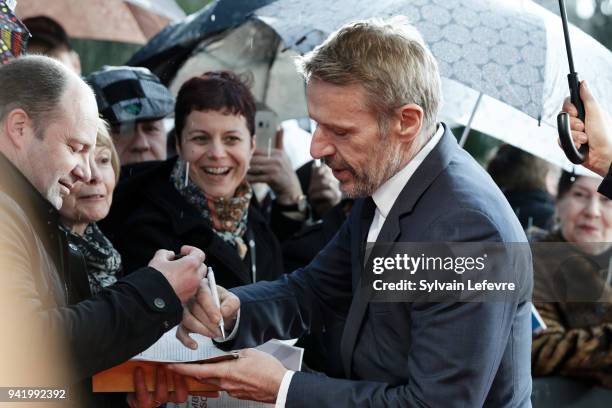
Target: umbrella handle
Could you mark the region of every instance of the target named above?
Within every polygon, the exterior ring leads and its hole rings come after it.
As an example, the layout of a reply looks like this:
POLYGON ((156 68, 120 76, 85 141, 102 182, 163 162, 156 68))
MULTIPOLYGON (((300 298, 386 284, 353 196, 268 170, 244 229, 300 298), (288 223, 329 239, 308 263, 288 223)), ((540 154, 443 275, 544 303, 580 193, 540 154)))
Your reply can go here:
MULTIPOLYGON (((569 113, 565 112, 560 112, 557 117, 557 124, 559 137, 562 149, 569 160, 575 164, 582 164, 586 159, 588 152, 588 144, 581 145, 579 149, 576 149, 571 134, 569 113)), ((578 118, 584 122, 585 118, 585 111, 583 103, 579 95, 579 88, 580 84, 577 73, 573 72, 568 75, 568 80, 570 91, 570 99, 572 103, 576 108, 578 112, 578 118)))

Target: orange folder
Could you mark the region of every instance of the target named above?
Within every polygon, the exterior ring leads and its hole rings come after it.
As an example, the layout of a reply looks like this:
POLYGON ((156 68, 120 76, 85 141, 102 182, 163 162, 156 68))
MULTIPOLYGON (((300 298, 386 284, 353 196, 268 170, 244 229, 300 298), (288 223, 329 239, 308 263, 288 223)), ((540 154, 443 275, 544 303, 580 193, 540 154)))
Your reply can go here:
MULTIPOLYGON (((156 377, 155 368, 169 363, 162 362, 131 360, 128 361, 96 374, 92 379, 92 384, 93 392, 134 392, 133 373, 136 367, 141 367, 144 372, 146 386, 149 391, 154 391, 155 387, 156 377)), ((218 391, 221 389, 217 385, 202 383, 194 378, 187 377, 186 380, 189 391, 218 391)), ((189 364, 196 363, 207 364, 239 357, 237 353, 233 353, 200 361, 192 362, 188 362, 189 364)), ((174 391, 173 375, 167 375, 168 391, 174 391)))

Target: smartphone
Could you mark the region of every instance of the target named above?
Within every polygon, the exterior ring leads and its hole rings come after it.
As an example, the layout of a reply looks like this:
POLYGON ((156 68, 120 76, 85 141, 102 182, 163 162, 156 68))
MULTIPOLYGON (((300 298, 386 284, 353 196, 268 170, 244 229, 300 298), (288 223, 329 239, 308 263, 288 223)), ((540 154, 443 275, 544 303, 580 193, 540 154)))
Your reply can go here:
POLYGON ((276 133, 278 125, 278 116, 274 111, 268 110, 257 110, 255 117, 255 123, 256 145, 259 150, 268 153, 268 158, 270 155, 271 149, 275 147, 276 143, 276 133))

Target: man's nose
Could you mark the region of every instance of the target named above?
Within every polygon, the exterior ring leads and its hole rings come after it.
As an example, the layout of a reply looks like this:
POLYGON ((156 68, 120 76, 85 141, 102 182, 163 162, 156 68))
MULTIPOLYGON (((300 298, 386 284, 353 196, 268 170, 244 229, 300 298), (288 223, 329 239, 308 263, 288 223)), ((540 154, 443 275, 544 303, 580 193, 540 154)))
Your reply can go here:
POLYGON ((315 159, 319 159, 324 157, 333 155, 335 152, 333 145, 328 142, 327 138, 322 130, 318 126, 313 135, 311 143, 310 152, 311 156, 315 159))
POLYGON ((136 126, 132 137, 133 138, 130 149, 132 151, 142 152, 150 150, 150 144, 147 135, 143 132, 139 126, 136 126))

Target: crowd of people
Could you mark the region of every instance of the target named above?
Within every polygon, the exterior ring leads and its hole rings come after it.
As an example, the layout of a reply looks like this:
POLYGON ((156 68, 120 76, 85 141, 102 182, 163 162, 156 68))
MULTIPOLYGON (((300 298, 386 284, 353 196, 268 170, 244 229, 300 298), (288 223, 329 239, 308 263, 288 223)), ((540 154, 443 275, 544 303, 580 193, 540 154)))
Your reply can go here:
POLYGON ((279 132, 276 146, 266 152, 257 148, 255 118, 258 105, 249 88, 249 79, 228 71, 209 71, 185 81, 175 97, 146 67, 106 67, 81 78, 79 61, 60 25, 43 17, 26 20, 33 34, 29 52, 0 67, 0 258, 2 323, 9 328, 0 341, 0 385, 19 387, 69 387, 73 406, 152 407, 188 399, 185 376, 219 384, 232 396, 287 406, 530 406, 532 376, 561 375, 612 388, 612 290, 610 281, 612 242, 612 124, 583 83, 580 92, 587 112, 584 123, 568 100, 562 109, 570 113, 573 141, 590 145, 585 165, 605 180, 562 171, 511 146, 502 146, 485 170, 460 147, 448 126, 436 120, 441 97, 437 63, 416 30, 385 21, 373 20, 347 24, 298 62, 305 79, 309 113, 316 123, 310 151, 314 160, 294 171, 279 132), (570 269, 540 262, 534 269, 517 255, 512 264, 523 273, 518 295, 503 302, 424 303, 371 302, 371 293, 361 282, 365 242, 526 242, 561 243, 575 261, 570 269), (211 337, 223 349, 240 349, 240 359, 213 364, 176 364, 158 370, 156 390, 148 392, 141 370, 134 373, 135 394, 92 394, 90 376, 125 361, 147 348, 174 326, 185 347, 196 348, 191 332, 211 337), (305 348, 305 370, 288 371, 272 356, 250 349, 272 338, 295 339, 305 348), (206 277, 208 266, 215 270, 221 307, 214 305, 206 277), (547 327, 532 333, 532 301, 547 327), (596 299, 573 298, 579 291, 567 282, 596 294, 596 299), (264 196, 255 195, 255 183, 266 183, 270 189, 264 196), (228 337, 223 339, 218 325, 222 317, 228 337), (169 392, 165 382, 172 375, 175 389, 169 392))

